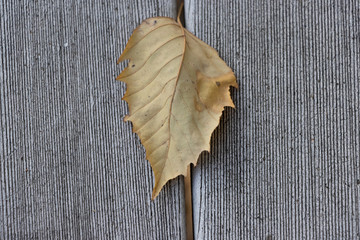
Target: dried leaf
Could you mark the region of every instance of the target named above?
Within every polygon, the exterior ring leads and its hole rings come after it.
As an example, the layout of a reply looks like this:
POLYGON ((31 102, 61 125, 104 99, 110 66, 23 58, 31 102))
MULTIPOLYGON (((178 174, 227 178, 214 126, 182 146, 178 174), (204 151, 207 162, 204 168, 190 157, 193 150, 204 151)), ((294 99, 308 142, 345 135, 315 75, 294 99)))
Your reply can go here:
POLYGON ((167 181, 181 174, 186 175, 187 166, 191 163, 196 164, 199 154, 204 150, 209 151, 211 134, 218 125, 224 106, 234 107, 229 91, 230 86, 237 87, 236 79, 232 71, 220 57, 215 50, 197 38, 173 19, 162 17, 145 19, 132 35, 118 62, 129 59, 129 66, 116 78, 127 84, 127 90, 123 98, 129 104, 129 115, 125 117, 125 121, 131 121, 133 125, 133 131, 138 134, 146 150, 146 157, 152 166, 155 176, 155 185, 152 196, 153 200, 157 196, 164 185, 167 181))

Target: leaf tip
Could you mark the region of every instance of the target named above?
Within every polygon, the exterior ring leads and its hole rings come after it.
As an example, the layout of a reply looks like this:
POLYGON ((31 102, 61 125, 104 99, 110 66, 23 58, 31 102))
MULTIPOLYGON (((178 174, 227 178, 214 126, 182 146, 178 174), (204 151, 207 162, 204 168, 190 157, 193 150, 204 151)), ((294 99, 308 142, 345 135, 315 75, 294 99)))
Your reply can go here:
POLYGON ((238 84, 235 79, 235 83, 230 86, 232 86, 236 88, 237 90, 239 88, 238 84))
POLYGON ((125 56, 128 51, 128 46, 126 46, 123 52, 120 56, 117 61, 117 65, 118 64, 123 61, 127 59, 126 56, 125 56))
POLYGON ((117 64, 118 64, 122 61, 121 58, 122 57, 119 57, 116 63, 117 64))
POLYGON ((158 194, 156 196, 153 191, 152 195, 151 200, 154 201, 158 194))
POLYGON ((120 80, 121 78, 121 74, 119 74, 116 78, 116 80, 120 80))
POLYGON ((156 183, 152 193, 152 200, 156 200, 155 199, 159 194, 162 188, 163 187, 158 187, 158 186, 156 183))

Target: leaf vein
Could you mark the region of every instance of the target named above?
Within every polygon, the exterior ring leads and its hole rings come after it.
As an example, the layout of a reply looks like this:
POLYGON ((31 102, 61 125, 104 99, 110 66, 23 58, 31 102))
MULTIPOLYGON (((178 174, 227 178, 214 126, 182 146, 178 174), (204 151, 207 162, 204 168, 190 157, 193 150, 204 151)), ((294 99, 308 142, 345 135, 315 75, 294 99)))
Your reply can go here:
POLYGON ((130 48, 133 48, 140 42, 148 35, 151 33, 155 32, 156 30, 165 26, 174 25, 178 27, 181 27, 177 25, 179 24, 173 23, 167 23, 169 24, 165 24, 151 30, 139 39, 138 42, 137 42, 130 48))
POLYGON ((167 140, 161 144, 153 149, 151 152, 147 154, 147 157, 149 157, 155 152, 160 149, 163 145, 168 144, 166 143, 170 140, 167 140))
POLYGON ((183 35, 179 35, 179 36, 174 37, 167 41, 162 44, 153 51, 145 61, 141 67, 134 72, 126 76, 121 77, 120 79, 128 78, 129 77, 135 74, 141 70, 146 64, 148 61, 154 54, 156 52, 166 45, 167 44, 176 39, 181 37, 185 37, 183 35))
POLYGON ((139 90, 125 97, 129 97, 143 90, 151 84, 157 77, 165 66, 174 60, 182 55, 183 54, 180 54, 175 57, 171 59, 161 67, 155 77, 152 79, 144 86, 139 90))
POLYGON ((144 123, 143 124, 140 128, 135 131, 137 132, 141 130, 139 129, 141 129, 150 121, 163 109, 164 109, 164 108, 167 104, 168 100, 170 99, 171 95, 166 99, 166 100, 164 105, 149 119, 144 123))
POLYGON ((175 79, 175 77, 170 79, 164 84, 164 85, 161 91, 162 92, 159 92, 151 101, 144 103, 146 104, 136 110, 133 114, 135 114, 139 111, 145 107, 150 104, 157 98, 162 94, 165 88, 168 83, 175 79))

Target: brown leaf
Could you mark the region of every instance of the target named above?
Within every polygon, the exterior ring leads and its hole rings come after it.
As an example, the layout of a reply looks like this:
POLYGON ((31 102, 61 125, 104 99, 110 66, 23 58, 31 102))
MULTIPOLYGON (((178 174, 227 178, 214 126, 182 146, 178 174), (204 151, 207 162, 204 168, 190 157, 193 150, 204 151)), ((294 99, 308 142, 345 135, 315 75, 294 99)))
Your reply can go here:
POLYGON ((125 117, 125 121, 131 121, 133 125, 133 131, 138 134, 146 150, 146 156, 152 166, 155 176, 155 185, 152 196, 153 200, 157 196, 164 185, 167 181, 181 174, 186 175, 187 166, 191 163, 196 164, 199 154, 204 150, 209 151, 211 134, 218 125, 224 106, 234 107, 229 91, 230 86, 237 87, 236 79, 232 71, 213 48, 200 40, 172 19, 163 17, 145 19, 132 35, 118 62, 129 59, 129 66, 116 78, 127 84, 127 90, 123 98, 129 105, 129 115, 125 117))

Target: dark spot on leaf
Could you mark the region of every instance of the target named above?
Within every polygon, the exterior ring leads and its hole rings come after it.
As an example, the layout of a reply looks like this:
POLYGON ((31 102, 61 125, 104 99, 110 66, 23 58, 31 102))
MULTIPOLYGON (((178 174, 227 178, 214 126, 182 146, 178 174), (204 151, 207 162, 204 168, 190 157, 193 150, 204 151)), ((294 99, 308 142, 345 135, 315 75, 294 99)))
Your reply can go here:
POLYGON ((216 85, 219 87, 220 86, 220 82, 216 82, 216 85))
POLYGON ((134 63, 132 66, 133 67, 135 67, 134 63))
POLYGON ((154 25, 158 22, 155 20, 154 23, 154 25))

